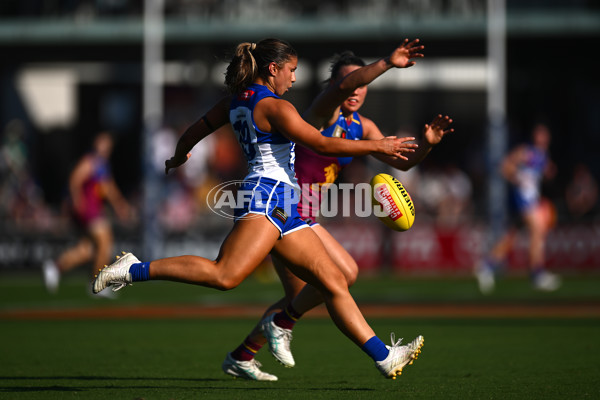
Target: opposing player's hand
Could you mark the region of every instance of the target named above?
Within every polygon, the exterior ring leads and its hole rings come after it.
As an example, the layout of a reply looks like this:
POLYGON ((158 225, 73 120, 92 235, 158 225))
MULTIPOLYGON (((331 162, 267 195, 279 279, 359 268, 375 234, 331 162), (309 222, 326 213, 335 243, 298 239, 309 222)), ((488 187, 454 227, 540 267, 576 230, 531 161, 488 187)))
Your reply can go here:
POLYGON ((173 168, 176 168, 183 164, 190 158, 191 154, 192 153, 187 153, 187 155, 183 158, 176 158, 175 156, 165 161, 165 174, 168 174, 169 170, 173 168))
POLYGON ((127 202, 122 202, 114 209, 118 217, 119 221, 124 222, 133 222, 137 221, 137 216, 135 208, 131 207, 127 202))
POLYGON ((454 132, 454 129, 449 127, 453 120, 447 116, 443 116, 439 113, 430 124, 426 124, 423 131, 423 136, 425 141, 432 146, 438 144, 446 134, 454 132))
POLYGON ((416 63, 410 59, 421 58, 425 57, 421 52, 424 48, 424 46, 419 44, 419 39, 416 39, 409 43, 409 39, 405 39, 401 45, 397 48, 392 53, 388 58, 388 62, 397 68, 407 68, 412 66, 416 63))
POLYGON ((413 137, 406 137, 398 138, 395 136, 388 136, 378 141, 382 148, 379 152, 387 155, 400 158, 406 160, 408 159, 403 153, 413 153, 418 146, 416 143, 408 143, 416 139, 413 137))

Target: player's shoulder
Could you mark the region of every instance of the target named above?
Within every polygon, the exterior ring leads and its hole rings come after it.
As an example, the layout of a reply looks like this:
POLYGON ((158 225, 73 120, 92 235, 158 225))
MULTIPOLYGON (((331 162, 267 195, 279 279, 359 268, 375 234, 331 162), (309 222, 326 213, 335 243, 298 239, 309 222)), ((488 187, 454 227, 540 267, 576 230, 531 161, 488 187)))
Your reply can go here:
POLYGON ((99 164, 100 162, 100 157, 96 154, 92 152, 88 152, 81 157, 79 163, 77 164, 87 167, 93 167, 99 164))
POLYGON ((288 101, 278 97, 266 97, 261 99, 257 106, 263 108, 266 112, 271 113, 291 112, 290 111, 296 112, 296 108, 292 104, 292 103, 288 101))
POLYGON ((358 113, 355 114, 358 116, 358 121, 362 128, 362 134, 364 139, 379 139, 383 137, 379 129, 373 120, 358 113))
POLYGON ((530 151, 528 144, 524 143, 523 143, 516 146, 508 153, 507 157, 508 159, 521 160, 526 157, 530 151))
POLYGON ((376 126, 376 125, 373 120, 357 112, 356 111, 355 115, 360 123, 364 126, 366 125, 371 126, 376 126))

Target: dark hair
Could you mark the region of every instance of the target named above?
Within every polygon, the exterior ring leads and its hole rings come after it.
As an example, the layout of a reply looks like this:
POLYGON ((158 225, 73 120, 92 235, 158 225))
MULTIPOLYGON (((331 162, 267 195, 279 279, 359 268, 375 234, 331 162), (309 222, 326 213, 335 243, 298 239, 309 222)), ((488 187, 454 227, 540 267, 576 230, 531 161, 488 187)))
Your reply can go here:
POLYGON ((240 92, 253 82, 258 77, 262 77, 266 78, 268 75, 268 67, 271 62, 274 62, 281 67, 293 57, 297 57, 297 53, 293 47, 288 43, 282 40, 270 38, 264 39, 255 44, 247 42, 242 43, 237 46, 234 54, 227 68, 225 76, 225 84, 230 93, 235 94, 240 92))
POLYGON ((367 64, 359 57, 355 55, 352 51, 345 51, 340 54, 336 54, 331 62, 330 73, 330 80, 342 77, 338 77, 340 69, 344 66, 358 66, 363 67, 367 64))

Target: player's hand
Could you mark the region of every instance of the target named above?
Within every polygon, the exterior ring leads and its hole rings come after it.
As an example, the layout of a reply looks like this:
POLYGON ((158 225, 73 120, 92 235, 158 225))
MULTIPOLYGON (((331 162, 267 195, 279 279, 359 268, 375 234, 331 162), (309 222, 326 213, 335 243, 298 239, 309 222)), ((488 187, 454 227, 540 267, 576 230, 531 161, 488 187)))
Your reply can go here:
POLYGON ((187 153, 187 155, 183 158, 176 158, 175 156, 165 161, 165 174, 168 174, 169 170, 173 168, 176 168, 183 164, 191 157, 191 153, 187 153))
POLYGON ((131 207, 128 203, 122 202, 114 209, 120 221, 127 222, 131 223, 137 221, 137 216, 135 210, 135 208, 131 207))
POLYGON ((416 39, 409 43, 409 39, 405 39, 401 45, 393 51, 391 55, 388 58, 388 62, 392 65, 397 68, 407 68, 412 66, 416 63, 410 59, 421 58, 425 57, 421 52, 424 48, 424 46, 419 44, 419 39, 416 39))
POLYGON ((416 143, 408 143, 416 139, 413 137, 406 137, 398 138, 395 136, 389 136, 379 140, 381 148, 380 152, 387 155, 399 158, 406 160, 409 159, 403 153, 413 153, 418 146, 416 143))
POLYGON ((454 129, 449 127, 453 120, 447 116, 443 116, 439 113, 433 120, 430 124, 426 124, 423 131, 423 135, 424 139, 429 145, 433 146, 438 144, 446 134, 454 132, 454 129))

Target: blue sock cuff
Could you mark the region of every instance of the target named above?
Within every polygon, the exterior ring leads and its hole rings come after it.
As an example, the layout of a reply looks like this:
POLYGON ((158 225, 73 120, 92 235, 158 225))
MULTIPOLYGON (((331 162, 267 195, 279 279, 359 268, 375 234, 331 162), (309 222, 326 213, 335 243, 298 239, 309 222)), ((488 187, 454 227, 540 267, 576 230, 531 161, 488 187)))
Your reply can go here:
POLYGON ((385 359, 388 355, 389 351, 385 344, 376 336, 375 336, 370 339, 362 346, 362 350, 366 353, 375 361, 381 361, 385 359))
POLYGON ((150 279, 149 272, 150 262, 144 262, 132 264, 129 270, 131 274, 132 278, 132 282, 142 281, 146 281, 150 279))

